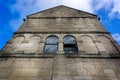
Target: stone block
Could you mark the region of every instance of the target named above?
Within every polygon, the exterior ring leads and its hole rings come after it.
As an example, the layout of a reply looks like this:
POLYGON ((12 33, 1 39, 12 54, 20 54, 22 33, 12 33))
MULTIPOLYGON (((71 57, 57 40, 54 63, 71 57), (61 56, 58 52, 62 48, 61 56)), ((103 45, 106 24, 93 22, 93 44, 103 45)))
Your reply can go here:
POLYGON ((115 69, 116 68, 114 64, 112 62, 108 61, 101 62, 103 63, 103 68, 106 69, 115 69))
POLYGON ((100 76, 102 75, 98 76, 94 76, 93 75, 92 80, 109 80, 108 77, 104 76, 100 76))
POLYGON ((72 79, 74 80, 92 80, 92 77, 88 76, 77 76, 72 79))
POLYGON ((108 74, 111 74, 115 72, 111 69, 105 69, 104 72, 108 74))
POLYGON ((10 76, 15 77, 28 76, 34 76, 32 77, 37 76, 38 76, 38 73, 39 69, 13 69, 13 72, 11 73, 12 75, 10 76))
POLYGON ((77 70, 78 69, 70 69, 69 72, 70 72, 70 76, 79 76, 79 74, 77 70))
POLYGON ((38 78, 37 80, 52 80, 52 77, 40 77, 42 78, 38 78))
POLYGON ((65 75, 68 75, 68 72, 65 70, 54 70, 53 73, 53 75, 61 75, 59 76, 63 75, 61 76, 65 75))
POLYGON ((42 78, 51 77, 52 75, 52 70, 51 69, 47 70, 49 69, 45 70, 47 69, 40 69, 38 74, 38 78, 42 78))
POLYGON ((105 72, 107 77, 111 80, 118 80, 117 76, 116 75, 112 69, 105 69, 104 72, 105 72))
POLYGON ((22 76, 20 77, 12 77, 8 79, 11 80, 38 80, 37 77, 33 77, 29 76, 30 77, 25 76, 27 77, 22 76))
POLYGON ((100 54, 107 54, 106 51, 99 51, 100 54))
POLYGON ((52 80, 69 80, 68 76, 62 75, 64 76, 58 75, 54 75, 52 78, 52 80))
POLYGON ((12 70, 10 69, 0 69, 0 79, 7 79, 11 76, 12 70))

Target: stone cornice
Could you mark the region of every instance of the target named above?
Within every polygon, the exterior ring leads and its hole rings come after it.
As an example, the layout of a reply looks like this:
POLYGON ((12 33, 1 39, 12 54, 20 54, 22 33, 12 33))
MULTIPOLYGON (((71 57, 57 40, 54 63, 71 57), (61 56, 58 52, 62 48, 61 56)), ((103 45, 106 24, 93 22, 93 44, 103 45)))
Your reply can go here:
POLYGON ((68 34, 78 34, 76 33, 81 34, 97 34, 95 33, 100 34, 110 34, 110 32, 96 31, 41 31, 39 32, 35 31, 37 32, 31 31, 24 31, 26 32, 22 31, 24 32, 20 31, 18 32, 13 33, 16 34, 27 34, 25 33, 32 34, 39 34, 52 33, 65 34, 63 33, 68 34))
POLYGON ((65 19, 70 18, 90 18, 97 19, 97 17, 92 17, 88 16, 90 17, 27 17, 27 19, 52 19, 63 18, 67 18, 65 19))
POLYGON ((0 58, 53 58, 57 55, 57 56, 62 55, 66 56, 66 58, 93 58, 91 59, 96 58, 100 58, 113 59, 111 58, 116 59, 120 59, 120 54, 51 54, 39 53, 26 53, 28 54, 22 53, 13 53, 15 54, 9 53, 2 53, 1 55, 0 53, 0 58))

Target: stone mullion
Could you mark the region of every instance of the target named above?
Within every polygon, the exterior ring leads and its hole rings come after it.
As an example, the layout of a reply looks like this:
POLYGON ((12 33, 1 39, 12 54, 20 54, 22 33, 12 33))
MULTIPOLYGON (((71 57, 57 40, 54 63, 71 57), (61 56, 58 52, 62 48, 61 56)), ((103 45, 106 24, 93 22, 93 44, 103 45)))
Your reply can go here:
POLYGON ((63 39, 62 35, 59 35, 59 39, 58 48, 58 54, 64 54, 63 45, 63 39))
POLYGON ((58 47, 58 54, 63 54, 64 53, 63 46, 63 42, 59 42, 58 47))

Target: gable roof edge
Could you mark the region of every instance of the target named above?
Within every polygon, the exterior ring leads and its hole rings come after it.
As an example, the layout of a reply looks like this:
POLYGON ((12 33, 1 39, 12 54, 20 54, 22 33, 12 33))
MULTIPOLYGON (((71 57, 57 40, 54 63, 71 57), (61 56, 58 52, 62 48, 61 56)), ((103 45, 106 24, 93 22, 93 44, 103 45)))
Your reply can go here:
POLYGON ((59 6, 54 7, 43 10, 29 15, 26 17, 29 17, 36 14, 44 12, 48 10, 50 10, 61 6, 65 7, 78 11, 82 11, 83 12, 94 16, 97 17, 97 16, 98 15, 87 12, 77 9, 63 5, 59 5, 59 6))

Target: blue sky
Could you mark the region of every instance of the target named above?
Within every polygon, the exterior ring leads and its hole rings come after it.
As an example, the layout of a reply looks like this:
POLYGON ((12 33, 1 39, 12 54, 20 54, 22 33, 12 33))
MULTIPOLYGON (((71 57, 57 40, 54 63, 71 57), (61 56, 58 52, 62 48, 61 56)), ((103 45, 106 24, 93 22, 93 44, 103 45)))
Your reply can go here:
POLYGON ((0 0, 0 33, 0 49, 2 49, 6 43, 12 36, 14 32, 18 29, 23 22, 23 19, 26 18, 27 15, 40 11, 53 7, 60 5, 65 5, 71 7, 88 12, 93 13, 101 17, 101 22, 104 26, 111 34, 118 43, 120 44, 120 11, 120 0, 0 0))

